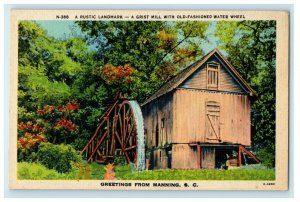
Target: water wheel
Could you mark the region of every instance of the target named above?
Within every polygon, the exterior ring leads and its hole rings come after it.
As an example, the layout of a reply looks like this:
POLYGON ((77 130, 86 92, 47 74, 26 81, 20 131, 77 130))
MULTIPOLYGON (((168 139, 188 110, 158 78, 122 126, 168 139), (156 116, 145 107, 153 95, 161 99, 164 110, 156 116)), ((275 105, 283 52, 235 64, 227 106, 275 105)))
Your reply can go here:
POLYGON ((141 109, 136 101, 122 100, 118 100, 104 113, 100 119, 98 126, 94 134, 84 148, 80 154, 85 154, 84 156, 88 162, 94 161, 96 162, 103 163, 115 158, 118 155, 123 155, 128 163, 135 163, 137 170, 144 170, 145 150, 143 121, 141 109))

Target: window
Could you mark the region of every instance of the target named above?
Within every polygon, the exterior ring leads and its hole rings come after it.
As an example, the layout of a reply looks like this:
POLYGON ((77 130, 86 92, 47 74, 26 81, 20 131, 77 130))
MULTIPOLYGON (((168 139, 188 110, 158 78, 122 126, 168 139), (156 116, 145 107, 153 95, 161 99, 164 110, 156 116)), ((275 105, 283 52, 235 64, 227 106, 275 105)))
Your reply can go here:
POLYGON ((218 89, 219 77, 219 65, 216 63, 208 63, 207 66, 207 89, 217 90, 218 89))

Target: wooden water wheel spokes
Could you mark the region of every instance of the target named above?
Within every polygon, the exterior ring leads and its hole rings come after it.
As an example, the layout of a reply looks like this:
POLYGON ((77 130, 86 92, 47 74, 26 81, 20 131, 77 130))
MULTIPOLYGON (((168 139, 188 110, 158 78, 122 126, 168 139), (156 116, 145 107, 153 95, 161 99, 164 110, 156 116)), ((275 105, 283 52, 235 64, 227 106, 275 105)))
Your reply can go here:
POLYGON ((115 132, 118 142, 120 145, 122 153, 125 157, 128 163, 135 163, 136 161, 137 145, 137 137, 136 139, 137 133, 136 125, 135 121, 133 111, 128 101, 123 101, 119 106, 119 111, 118 109, 117 114, 118 120, 116 121, 115 132))
POLYGON ((85 157, 88 162, 94 161, 102 163, 112 160, 116 155, 120 154, 124 156, 128 163, 135 163, 138 170, 144 170, 144 157, 145 153, 144 136, 144 131, 142 113, 140 107, 136 101, 121 100, 117 100, 103 115, 99 120, 99 124, 94 134, 81 152, 81 155, 85 154, 85 157))

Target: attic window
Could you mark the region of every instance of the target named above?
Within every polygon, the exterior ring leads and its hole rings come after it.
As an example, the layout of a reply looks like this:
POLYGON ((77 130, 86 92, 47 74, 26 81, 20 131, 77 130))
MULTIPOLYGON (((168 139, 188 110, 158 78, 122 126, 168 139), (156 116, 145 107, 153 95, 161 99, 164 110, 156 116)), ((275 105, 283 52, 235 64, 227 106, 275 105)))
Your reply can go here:
POLYGON ((216 63, 207 63, 207 89, 216 90, 218 89, 219 79, 219 65, 216 63))

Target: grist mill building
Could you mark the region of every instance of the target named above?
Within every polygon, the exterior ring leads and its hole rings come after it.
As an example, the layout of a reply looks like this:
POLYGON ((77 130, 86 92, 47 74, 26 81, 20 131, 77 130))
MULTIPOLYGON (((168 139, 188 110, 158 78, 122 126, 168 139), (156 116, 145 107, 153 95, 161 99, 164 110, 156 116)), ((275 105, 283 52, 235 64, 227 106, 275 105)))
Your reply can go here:
POLYGON ((250 114, 250 98, 255 95, 255 92, 223 55, 216 48, 200 60, 196 62, 171 79, 142 104, 142 110, 144 122, 146 144, 146 156, 150 161, 150 169, 163 169, 167 168, 182 169, 212 169, 223 168, 230 158, 238 166, 246 162, 245 154, 249 156, 257 162, 259 162, 246 148, 251 147, 250 114))

